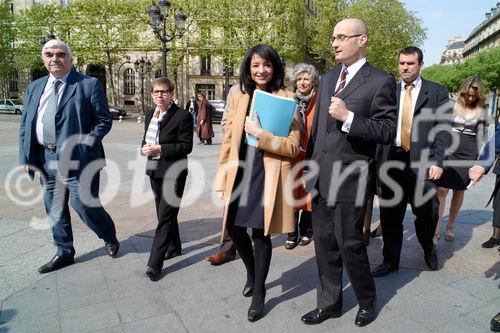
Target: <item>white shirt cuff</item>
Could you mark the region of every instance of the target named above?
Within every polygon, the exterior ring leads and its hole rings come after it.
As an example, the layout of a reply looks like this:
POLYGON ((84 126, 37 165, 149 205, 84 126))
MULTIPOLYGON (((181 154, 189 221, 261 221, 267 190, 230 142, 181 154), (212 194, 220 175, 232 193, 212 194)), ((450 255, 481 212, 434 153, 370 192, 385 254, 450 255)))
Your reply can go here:
POLYGON ((341 129, 344 132, 348 133, 350 130, 354 115, 354 113, 350 111, 348 111, 348 116, 341 129))

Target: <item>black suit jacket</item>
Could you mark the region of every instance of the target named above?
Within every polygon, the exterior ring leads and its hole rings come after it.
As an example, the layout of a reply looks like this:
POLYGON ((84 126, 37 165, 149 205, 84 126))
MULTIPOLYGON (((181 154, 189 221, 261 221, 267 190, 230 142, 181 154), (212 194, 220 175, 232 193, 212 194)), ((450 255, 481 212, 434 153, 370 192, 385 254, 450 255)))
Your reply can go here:
POLYGON ((357 196, 358 184, 362 180, 361 188, 366 187, 367 180, 362 178, 361 174, 371 178, 372 166, 377 144, 390 143, 395 138, 397 117, 395 92, 396 86, 394 77, 390 74, 365 63, 338 96, 345 102, 348 109, 355 114, 348 134, 341 130, 343 123, 329 115, 328 110, 335 87, 340 74, 340 67, 329 72, 322 78, 318 91, 317 107, 311 135, 312 143, 309 147, 309 154, 312 163, 319 165, 319 172, 307 182, 306 189, 310 192, 317 186, 322 197, 328 200, 331 205, 337 202, 355 202, 357 196), (348 167, 359 161, 364 165, 348 173, 343 180, 338 177, 332 178, 332 172, 336 167, 343 171, 348 167), (341 191, 334 199, 328 195, 332 185, 341 191))
MULTIPOLYGON (((192 115, 188 112, 180 108, 173 102, 168 110, 166 115, 159 125, 159 143, 161 146, 161 158, 158 160, 152 160, 149 156, 146 168, 146 174, 151 177, 156 178, 163 178, 165 174, 174 164, 176 165, 175 176, 179 175, 180 170, 187 170, 187 155, 191 153, 193 144, 193 124, 192 115)), ((145 136, 150 122, 156 108, 151 108, 147 113, 145 120, 145 132, 141 146, 145 145, 145 136)))
MULTIPOLYGON (((451 115, 453 110, 453 106, 449 98, 448 91, 442 86, 431 81, 426 80, 422 78, 422 85, 416 103, 413 117, 412 126, 410 150, 410 161, 415 162, 425 161, 426 157, 434 165, 442 167, 445 156, 445 150, 450 146, 451 140, 451 115)), ((400 106, 401 84, 398 84, 396 92, 397 100, 397 111, 400 106)), ((418 170, 413 168, 415 172, 418 170)))

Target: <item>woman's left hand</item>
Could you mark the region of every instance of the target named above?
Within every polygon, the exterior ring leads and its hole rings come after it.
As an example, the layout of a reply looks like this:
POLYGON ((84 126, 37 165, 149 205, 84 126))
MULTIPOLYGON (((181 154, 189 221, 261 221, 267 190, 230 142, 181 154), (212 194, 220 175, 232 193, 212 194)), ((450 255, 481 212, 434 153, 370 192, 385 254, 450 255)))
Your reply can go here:
POLYGON ((245 126, 245 131, 249 134, 254 136, 258 138, 262 135, 263 130, 260 125, 259 118, 257 114, 258 113, 254 113, 254 120, 251 120, 251 117, 249 116, 246 117, 245 126))
POLYGON ((145 154, 148 156, 154 156, 158 155, 161 151, 161 146, 159 145, 147 144, 143 146, 148 149, 146 150, 145 154))

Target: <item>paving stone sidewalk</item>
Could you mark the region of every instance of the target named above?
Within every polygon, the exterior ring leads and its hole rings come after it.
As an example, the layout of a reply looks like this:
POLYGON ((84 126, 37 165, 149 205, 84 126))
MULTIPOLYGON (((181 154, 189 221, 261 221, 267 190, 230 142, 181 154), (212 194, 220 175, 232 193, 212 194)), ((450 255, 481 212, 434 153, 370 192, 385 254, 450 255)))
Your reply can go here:
MULTIPOLYGON (((415 237, 411 213, 407 211, 401 267, 399 271, 375 280, 377 288, 377 320, 361 330, 353 324, 357 306, 348 278, 344 276, 344 299, 343 316, 312 327, 304 325, 299 321, 302 315, 315 307, 317 275, 313 244, 288 251, 283 248, 285 237, 281 235, 273 237, 274 249, 270 272, 267 281, 266 316, 253 324, 245 319, 250 300, 240 295, 246 276, 240 259, 218 267, 211 266, 203 259, 215 250, 219 237, 222 210, 211 199, 212 192, 208 184, 201 186, 193 173, 205 172, 208 178, 212 177, 220 139, 220 129, 216 128, 216 139, 213 146, 195 146, 192 156, 205 170, 194 169, 187 184, 193 188, 202 188, 202 200, 182 208, 179 216, 181 237, 183 241, 183 255, 166 261, 161 281, 152 282, 143 277, 155 225, 153 201, 132 206, 130 199, 134 192, 148 196, 148 186, 140 191, 133 185, 133 169, 123 171, 120 179, 114 183, 111 177, 102 177, 118 187, 118 193, 105 204, 116 222, 121 247, 118 258, 112 259, 106 255, 101 241, 75 217, 73 221, 77 255, 75 265, 42 276, 36 272, 37 267, 52 257, 54 251, 49 230, 36 230, 43 225, 43 211, 40 203, 27 208, 13 205, 5 189, 9 172, 17 164, 16 129, 18 125, 15 120, 0 118, 0 213, 0 332, 333 332, 488 332, 490 318, 500 311, 500 257, 495 249, 482 249, 479 245, 491 235, 491 208, 483 208, 495 179, 490 175, 466 193, 466 199, 456 225, 456 241, 450 242, 440 241, 437 248, 440 262, 438 271, 432 273, 426 269, 422 251, 415 237)), ((116 124, 104 143, 108 159, 122 166, 128 163, 127 157, 135 152, 142 127, 133 121, 116 124)), ((372 267, 381 262, 382 239, 371 239, 368 251, 372 267)), ((379 217, 376 207, 373 218, 374 223, 379 217)), ((111 192, 111 188, 103 194, 103 201, 111 192)))

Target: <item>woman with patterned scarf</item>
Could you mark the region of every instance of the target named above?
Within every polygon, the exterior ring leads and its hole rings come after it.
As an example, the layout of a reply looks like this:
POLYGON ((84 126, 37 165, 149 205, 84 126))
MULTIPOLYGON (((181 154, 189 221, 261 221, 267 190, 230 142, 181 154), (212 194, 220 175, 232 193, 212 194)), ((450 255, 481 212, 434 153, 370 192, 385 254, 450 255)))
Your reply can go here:
MULTIPOLYGON (((311 131, 316 105, 317 88, 319 84, 319 75, 315 67, 309 64, 302 63, 295 65, 294 72, 294 83, 296 87, 295 97, 298 103, 298 108, 301 120, 301 130, 300 151, 294 163, 299 163, 305 159, 311 131)), ((311 213, 312 207, 310 194, 305 191, 301 185, 295 189, 294 195, 296 200, 295 211, 295 223, 296 225, 295 232, 289 233, 284 247, 289 250, 294 248, 298 245, 305 246, 311 242, 313 233, 312 226, 311 213)), ((300 170, 297 175, 296 180, 302 176, 302 170, 300 170)))

